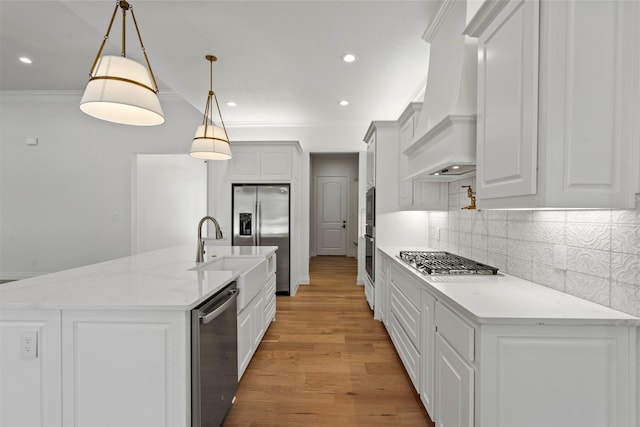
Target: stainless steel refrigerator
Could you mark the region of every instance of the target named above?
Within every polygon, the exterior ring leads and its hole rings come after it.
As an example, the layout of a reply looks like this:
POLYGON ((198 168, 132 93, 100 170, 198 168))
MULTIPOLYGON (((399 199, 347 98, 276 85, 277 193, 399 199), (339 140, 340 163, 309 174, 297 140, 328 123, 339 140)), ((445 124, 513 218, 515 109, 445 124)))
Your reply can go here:
POLYGON ((276 294, 290 295, 290 184, 233 184, 232 212, 233 246, 279 246, 276 255, 277 262, 276 271, 276 294))

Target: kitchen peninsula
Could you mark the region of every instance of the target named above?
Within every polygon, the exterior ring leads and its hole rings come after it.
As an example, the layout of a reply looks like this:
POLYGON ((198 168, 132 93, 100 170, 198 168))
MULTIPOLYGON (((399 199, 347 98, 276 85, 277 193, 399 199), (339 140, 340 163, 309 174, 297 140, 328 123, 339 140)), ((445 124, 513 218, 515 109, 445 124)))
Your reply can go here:
POLYGON ((263 267, 264 286, 247 290, 244 302, 238 304, 238 318, 247 318, 250 328, 242 329, 238 320, 238 360, 246 366, 275 314, 275 292, 269 292, 275 284, 275 247, 249 247, 207 246, 203 263, 195 264, 195 247, 175 247, 32 278, 0 286, 0 425, 86 425, 191 426, 191 334, 191 311, 217 292, 248 272, 224 270, 222 262, 243 260, 263 267), (242 342, 256 343, 244 350, 242 342), (241 334, 253 335, 244 340, 241 334))

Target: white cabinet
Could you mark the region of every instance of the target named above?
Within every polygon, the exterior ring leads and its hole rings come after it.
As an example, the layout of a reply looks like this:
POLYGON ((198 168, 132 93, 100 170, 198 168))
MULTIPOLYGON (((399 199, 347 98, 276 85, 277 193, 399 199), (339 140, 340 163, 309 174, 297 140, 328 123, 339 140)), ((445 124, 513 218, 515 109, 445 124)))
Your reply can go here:
POLYGON ((375 288, 373 283, 371 283, 368 276, 365 276, 364 283, 365 298, 371 310, 374 310, 375 304, 375 288))
POLYGON ((435 337, 435 365, 436 378, 435 389, 436 397, 435 421, 437 427, 474 427, 474 370, 449 344, 437 331, 435 337))
POLYGON ((636 186, 634 170, 640 166, 634 154, 638 143, 637 114, 640 109, 640 75, 637 71, 640 42, 636 29, 640 23, 640 4, 623 0, 592 2, 577 1, 547 2, 514 0, 507 2, 486 2, 467 28, 466 33, 479 39, 477 151, 477 208, 633 208, 636 186))
POLYGON ((190 416, 190 373, 189 368, 191 355, 189 312, 177 311, 67 311, 62 312, 62 391, 63 425, 93 426, 97 425, 134 426, 185 425, 190 416))
POLYGON ((420 398, 428 413, 432 420, 435 419, 434 397, 435 389, 435 372, 434 368, 435 346, 435 310, 436 298, 430 293, 423 289, 421 292, 422 346, 421 351, 422 363, 420 387, 420 398))
POLYGON ((267 260, 268 265, 274 267, 269 269, 270 275, 262 289, 238 314, 238 379, 240 380, 257 349, 271 322, 275 320, 276 304, 275 254, 267 260))
POLYGON ((53 310, 0 310, 0 426, 39 426, 57 427, 62 426, 61 359, 61 343, 60 312, 53 310), (32 334, 35 339, 33 343, 34 358, 25 358, 22 353, 24 333, 32 334))
POLYGON ((390 279, 389 270, 390 260, 382 251, 376 251, 376 260, 375 265, 376 271, 375 275, 376 279, 375 294, 375 313, 374 318, 381 321, 388 330, 389 328, 389 309, 390 287, 390 279))
MULTIPOLYGON (((637 395, 635 374, 637 361, 637 327, 617 325, 567 324, 556 324, 552 321, 524 324, 516 317, 496 324, 496 319, 480 324, 472 321, 469 314, 448 297, 444 297, 423 278, 419 278, 394 258, 387 258, 389 265, 390 288, 389 293, 388 331, 395 348, 429 415, 438 427, 532 427, 539 426, 542 415, 546 426, 598 426, 623 427, 636 425, 637 395)), ((446 282, 436 280, 443 286, 446 282)))
POLYGON ((367 166, 366 175, 367 179, 366 184, 367 189, 374 187, 376 183, 375 179, 376 169, 376 134, 372 133, 365 141, 367 143, 366 160, 366 168, 367 166))
POLYGON ((448 184, 441 182, 429 182, 417 178, 413 179, 407 177, 408 173, 408 157, 402 152, 412 145, 416 127, 417 115, 421 108, 422 103, 411 103, 402 114, 399 119, 400 130, 399 177, 399 206, 400 210, 448 210, 448 184))
POLYGON ((474 359, 474 345, 475 329, 463 319, 436 300, 434 317, 435 321, 435 364, 434 368, 435 376, 435 420, 437 426, 470 427, 474 426, 474 368, 471 364, 474 359))
POLYGON ((375 186, 376 190, 375 211, 377 216, 381 214, 389 213, 398 211, 398 160, 399 130, 397 121, 372 121, 363 140, 367 143, 367 175, 368 187, 375 186))
POLYGON ((391 325, 391 338, 394 343, 405 368, 416 390, 420 393, 421 345, 421 312, 420 308, 421 286, 417 279, 413 278, 393 263, 390 270, 389 313, 391 325))
POLYGON ((257 143, 231 142, 232 154, 232 158, 230 161, 230 178, 232 182, 275 182, 290 181, 295 177, 294 168, 297 161, 297 143, 293 144, 279 143, 257 143))

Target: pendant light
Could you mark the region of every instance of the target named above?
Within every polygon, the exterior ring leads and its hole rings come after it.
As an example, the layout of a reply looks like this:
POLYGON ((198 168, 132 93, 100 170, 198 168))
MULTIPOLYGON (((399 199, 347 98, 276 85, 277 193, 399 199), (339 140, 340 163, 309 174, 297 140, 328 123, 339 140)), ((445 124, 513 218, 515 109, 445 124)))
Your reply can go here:
POLYGON ((112 122, 130 125, 149 126, 162 124, 165 120, 158 97, 158 87, 145 50, 132 6, 126 1, 117 1, 108 28, 93 64, 90 73, 90 78, 80 103, 80 108, 84 113, 100 119, 112 122), (147 67, 126 57, 126 10, 130 11, 147 67), (101 55, 115 19, 119 7, 122 11, 122 45, 121 56, 101 55))
POLYGON ((208 160, 226 160, 232 158, 231 153, 228 136, 220 110, 217 98, 213 90, 213 74, 212 72, 213 62, 218 59, 212 55, 208 55, 204 58, 210 62, 210 87, 206 103, 202 124, 197 129, 190 150, 190 155, 196 158, 208 160), (216 125, 213 119, 213 100, 215 100, 215 104, 220 122, 220 126, 216 125))

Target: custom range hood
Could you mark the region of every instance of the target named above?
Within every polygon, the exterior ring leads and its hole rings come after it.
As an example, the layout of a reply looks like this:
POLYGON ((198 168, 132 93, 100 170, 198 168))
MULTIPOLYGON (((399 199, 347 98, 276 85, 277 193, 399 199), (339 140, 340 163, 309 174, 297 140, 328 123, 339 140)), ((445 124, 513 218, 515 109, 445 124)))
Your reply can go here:
POLYGON ((477 40, 463 35, 467 16, 467 2, 451 0, 444 0, 433 21, 424 33, 423 38, 430 46, 430 60, 424 99, 414 133, 413 143, 402 152, 407 158, 408 171, 407 178, 417 178, 438 181, 453 181, 475 174, 476 144, 477 78, 477 40))

